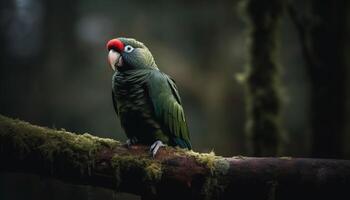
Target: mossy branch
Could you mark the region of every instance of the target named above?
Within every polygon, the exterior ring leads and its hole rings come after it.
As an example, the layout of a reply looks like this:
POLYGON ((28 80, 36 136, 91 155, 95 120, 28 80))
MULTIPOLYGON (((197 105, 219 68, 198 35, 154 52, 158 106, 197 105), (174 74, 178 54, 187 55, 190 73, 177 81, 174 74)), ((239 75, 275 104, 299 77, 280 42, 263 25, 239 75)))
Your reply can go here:
POLYGON ((236 157, 227 158, 216 156, 212 153, 206 154, 168 147, 160 150, 155 159, 151 157, 146 146, 134 146, 130 149, 126 148, 118 141, 96 137, 89 134, 79 135, 62 130, 56 130, 32 125, 23 121, 11 119, 0 115, 0 156, 1 162, 0 171, 35 173, 41 176, 54 177, 74 184, 85 184, 107 188, 117 191, 126 192, 146 196, 152 199, 233 199, 266 199, 270 198, 285 199, 296 199, 307 197, 322 199, 347 192, 350 185, 350 161, 339 160, 299 159, 286 157, 280 158, 258 158, 236 157))

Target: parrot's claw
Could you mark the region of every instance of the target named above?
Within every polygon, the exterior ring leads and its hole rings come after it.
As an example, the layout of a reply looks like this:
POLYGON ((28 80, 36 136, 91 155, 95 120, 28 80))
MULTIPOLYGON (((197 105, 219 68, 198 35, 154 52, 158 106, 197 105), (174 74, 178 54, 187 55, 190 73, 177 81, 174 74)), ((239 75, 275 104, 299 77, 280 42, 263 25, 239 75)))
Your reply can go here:
POLYGON ((127 148, 130 148, 131 146, 131 141, 132 140, 128 139, 127 138, 126 143, 127 148))
POLYGON ((128 148, 131 148, 131 146, 137 143, 137 138, 135 137, 131 137, 133 138, 127 139, 126 144, 128 148))
POLYGON ((150 148, 150 152, 152 153, 153 158, 154 158, 156 154, 160 147, 162 147, 166 146, 162 141, 158 140, 156 141, 152 144, 150 148))

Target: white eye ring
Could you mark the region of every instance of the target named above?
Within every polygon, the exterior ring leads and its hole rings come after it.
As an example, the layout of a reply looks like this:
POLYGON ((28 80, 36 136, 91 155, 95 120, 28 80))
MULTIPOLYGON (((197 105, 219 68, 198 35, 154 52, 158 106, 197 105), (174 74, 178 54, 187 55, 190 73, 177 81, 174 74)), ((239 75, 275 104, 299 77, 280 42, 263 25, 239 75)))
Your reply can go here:
POLYGON ((127 44, 124 48, 124 51, 128 53, 131 53, 134 49, 132 46, 128 45, 127 44))

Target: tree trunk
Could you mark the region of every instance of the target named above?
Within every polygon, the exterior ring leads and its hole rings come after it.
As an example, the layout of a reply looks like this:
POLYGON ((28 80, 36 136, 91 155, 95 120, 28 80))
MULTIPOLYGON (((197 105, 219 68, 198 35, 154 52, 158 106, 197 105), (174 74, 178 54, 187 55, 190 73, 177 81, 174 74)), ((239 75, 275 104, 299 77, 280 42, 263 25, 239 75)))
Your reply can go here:
POLYGON ((248 135, 251 137, 254 156, 273 156, 278 154, 280 147, 282 137, 281 133, 280 116, 280 105, 281 103, 279 91, 279 72, 275 57, 278 42, 276 38, 280 18, 283 11, 283 1, 277 0, 248 0, 246 8, 247 15, 250 23, 250 55, 247 82, 247 100, 248 112, 247 127, 248 135))
POLYGON ((202 154, 169 147, 161 149, 154 160, 150 155, 147 146, 136 145, 129 149, 124 147, 116 140, 99 138, 88 134, 78 135, 61 130, 54 130, 32 125, 18 120, 14 120, 0 115, 0 145, 1 171, 34 173, 43 176, 54 177, 74 184, 85 184, 107 188, 117 191, 131 193, 148 197, 148 199, 234 199, 298 199, 302 198, 323 199, 333 198, 337 195, 348 195, 348 190, 350 186, 350 161, 340 160, 302 159, 285 157, 277 158, 257 158, 237 157, 225 158, 211 154, 202 154))
POLYGON ((310 9, 307 14, 300 12, 294 3, 289 5, 289 13, 297 28, 300 38, 307 71, 311 81, 311 99, 310 106, 311 110, 312 148, 312 153, 313 157, 342 158, 342 147, 341 142, 344 129, 346 94, 345 88, 346 80, 345 46, 347 19, 347 9, 348 1, 344 0, 326 0, 321 2, 316 0, 309 0, 310 9))

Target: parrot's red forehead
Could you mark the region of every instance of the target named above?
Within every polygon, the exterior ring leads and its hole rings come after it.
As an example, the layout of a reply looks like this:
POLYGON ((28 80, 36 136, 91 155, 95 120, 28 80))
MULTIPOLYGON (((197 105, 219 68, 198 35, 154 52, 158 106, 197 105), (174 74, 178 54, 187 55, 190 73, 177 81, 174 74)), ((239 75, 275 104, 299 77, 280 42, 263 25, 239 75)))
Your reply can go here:
POLYGON ((118 39, 112 39, 108 41, 107 45, 106 45, 108 50, 114 49, 115 50, 119 52, 121 52, 124 48, 124 44, 118 39))

